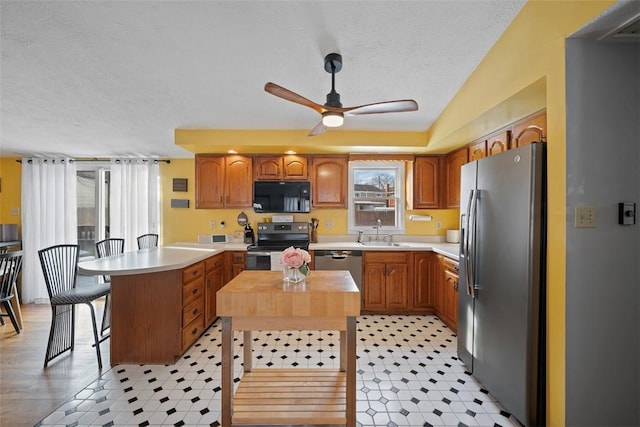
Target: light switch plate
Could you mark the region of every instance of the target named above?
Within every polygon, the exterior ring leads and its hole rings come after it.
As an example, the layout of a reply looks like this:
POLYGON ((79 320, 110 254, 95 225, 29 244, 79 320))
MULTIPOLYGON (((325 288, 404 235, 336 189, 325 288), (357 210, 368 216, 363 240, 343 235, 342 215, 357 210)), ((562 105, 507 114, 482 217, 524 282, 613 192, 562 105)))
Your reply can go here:
POLYGON ((577 228, 589 228, 596 227, 596 212, 595 208, 591 207, 583 206, 575 206, 575 213, 574 226, 577 228))

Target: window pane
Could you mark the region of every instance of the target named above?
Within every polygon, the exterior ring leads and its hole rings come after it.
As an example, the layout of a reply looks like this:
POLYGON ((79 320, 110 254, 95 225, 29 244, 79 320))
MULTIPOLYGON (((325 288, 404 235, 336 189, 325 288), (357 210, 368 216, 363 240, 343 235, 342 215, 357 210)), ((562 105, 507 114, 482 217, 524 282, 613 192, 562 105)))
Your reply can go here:
POLYGON ((80 257, 86 257, 95 256, 96 217, 96 171, 77 171, 77 208, 78 230, 78 241, 80 252, 80 257))

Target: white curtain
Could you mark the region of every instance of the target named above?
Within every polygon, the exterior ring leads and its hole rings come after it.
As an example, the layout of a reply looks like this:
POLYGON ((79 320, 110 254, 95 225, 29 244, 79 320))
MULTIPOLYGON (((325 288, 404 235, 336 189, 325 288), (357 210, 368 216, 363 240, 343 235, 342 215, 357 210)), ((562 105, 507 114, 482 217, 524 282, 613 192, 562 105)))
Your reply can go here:
POLYGON ((58 244, 77 244, 76 172, 75 163, 69 159, 24 158, 22 162, 22 187, 21 191, 23 256, 22 289, 22 303, 47 303, 49 299, 37 251, 58 244))
POLYGON ((160 203, 159 198, 159 166, 157 161, 141 159, 119 159, 111 161, 110 215, 110 237, 115 238, 119 237, 125 239, 125 251, 137 250, 137 237, 143 234, 152 233, 159 234, 160 203))

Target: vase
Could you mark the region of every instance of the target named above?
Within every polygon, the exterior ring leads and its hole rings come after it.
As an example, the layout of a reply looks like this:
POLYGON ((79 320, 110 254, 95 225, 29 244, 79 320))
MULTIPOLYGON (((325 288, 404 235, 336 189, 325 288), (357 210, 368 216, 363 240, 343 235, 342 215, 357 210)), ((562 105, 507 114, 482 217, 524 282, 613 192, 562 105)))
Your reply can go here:
POLYGON ((291 267, 285 267, 283 270, 283 281, 291 283, 297 283, 301 282, 305 280, 305 276, 301 272, 299 268, 291 267))

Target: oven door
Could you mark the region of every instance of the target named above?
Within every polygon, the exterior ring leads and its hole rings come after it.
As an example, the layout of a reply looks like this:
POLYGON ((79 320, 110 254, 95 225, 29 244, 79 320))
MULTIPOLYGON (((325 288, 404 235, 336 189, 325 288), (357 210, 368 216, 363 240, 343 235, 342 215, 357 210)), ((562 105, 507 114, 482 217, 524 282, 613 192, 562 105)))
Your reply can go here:
POLYGON ((246 258, 246 270, 271 270, 271 251, 248 251, 246 258))

